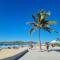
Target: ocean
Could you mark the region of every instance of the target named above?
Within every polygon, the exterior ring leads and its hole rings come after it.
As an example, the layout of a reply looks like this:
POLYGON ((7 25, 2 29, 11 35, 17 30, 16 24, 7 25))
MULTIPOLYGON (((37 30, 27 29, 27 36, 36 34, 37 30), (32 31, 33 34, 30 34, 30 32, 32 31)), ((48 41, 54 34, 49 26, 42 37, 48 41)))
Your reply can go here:
POLYGON ((14 47, 15 45, 15 47, 26 46, 30 46, 27 44, 0 44, 0 48, 10 47, 14 47))

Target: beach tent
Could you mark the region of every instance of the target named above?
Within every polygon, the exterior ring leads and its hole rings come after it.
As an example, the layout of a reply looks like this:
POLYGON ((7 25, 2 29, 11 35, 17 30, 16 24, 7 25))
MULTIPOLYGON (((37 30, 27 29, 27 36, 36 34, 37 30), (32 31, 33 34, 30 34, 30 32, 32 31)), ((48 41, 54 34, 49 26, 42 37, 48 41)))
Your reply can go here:
POLYGON ((58 43, 56 42, 58 41, 54 40, 49 43, 58 43))
POLYGON ((54 40, 49 43, 60 43, 60 41, 54 40))

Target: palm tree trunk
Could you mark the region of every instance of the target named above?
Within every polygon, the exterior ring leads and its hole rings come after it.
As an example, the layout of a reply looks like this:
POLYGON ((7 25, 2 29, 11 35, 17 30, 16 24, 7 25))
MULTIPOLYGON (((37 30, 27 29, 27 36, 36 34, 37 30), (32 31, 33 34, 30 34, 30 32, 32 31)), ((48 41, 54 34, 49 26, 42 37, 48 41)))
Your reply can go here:
POLYGON ((41 45, 40 34, 40 28, 38 31, 38 47, 40 50, 41 52, 41 45))

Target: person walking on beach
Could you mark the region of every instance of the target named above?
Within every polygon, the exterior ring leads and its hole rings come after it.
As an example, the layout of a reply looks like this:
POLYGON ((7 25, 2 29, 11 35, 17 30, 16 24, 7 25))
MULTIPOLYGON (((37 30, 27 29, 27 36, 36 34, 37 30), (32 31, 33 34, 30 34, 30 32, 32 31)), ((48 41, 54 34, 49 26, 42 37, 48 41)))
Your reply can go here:
POLYGON ((49 53, 49 42, 46 42, 46 49, 49 53))
POLYGON ((31 49, 32 51, 33 45, 31 43, 29 49, 31 49))

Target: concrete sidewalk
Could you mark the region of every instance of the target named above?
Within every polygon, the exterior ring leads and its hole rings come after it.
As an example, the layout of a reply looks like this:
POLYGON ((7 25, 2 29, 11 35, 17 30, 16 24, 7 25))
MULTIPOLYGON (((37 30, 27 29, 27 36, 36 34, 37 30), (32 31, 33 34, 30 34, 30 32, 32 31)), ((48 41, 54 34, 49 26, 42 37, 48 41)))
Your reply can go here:
POLYGON ((19 59, 17 60, 60 60, 60 47, 57 51, 56 49, 57 48, 53 49, 56 51, 52 51, 48 52, 47 51, 41 52, 37 49, 29 50, 29 52, 25 55, 19 59))

